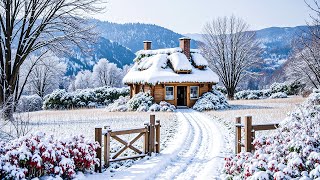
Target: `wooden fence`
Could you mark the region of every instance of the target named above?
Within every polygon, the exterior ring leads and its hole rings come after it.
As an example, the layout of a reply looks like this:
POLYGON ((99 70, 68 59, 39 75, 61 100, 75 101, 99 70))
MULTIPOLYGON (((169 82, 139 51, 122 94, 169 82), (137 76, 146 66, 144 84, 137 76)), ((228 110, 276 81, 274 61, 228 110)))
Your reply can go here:
POLYGON ((255 137, 255 132, 258 131, 269 130, 276 129, 279 125, 278 123, 270 124, 266 124, 252 125, 252 116, 245 116, 244 120, 244 124, 241 124, 241 117, 236 117, 235 122, 235 151, 236 153, 240 153, 243 146, 245 147, 245 151, 248 152, 252 152, 254 149, 252 143, 255 137), (244 138, 245 140, 244 145, 242 145, 241 140, 241 128, 244 128, 244 138))
MULTIPOLYGON (((95 141, 98 141, 102 146, 102 137, 104 137, 103 140, 104 155, 103 157, 104 161, 104 165, 106 168, 109 167, 110 162, 123 161, 121 160, 133 159, 143 157, 149 155, 153 152, 158 153, 160 152, 160 120, 155 121, 155 115, 150 115, 150 123, 145 123, 143 128, 128 129, 120 130, 111 130, 109 126, 104 127, 104 131, 102 128, 95 128, 95 141), (112 137, 115 140, 124 145, 121 149, 111 156, 110 151, 110 141, 112 137), (131 156, 125 156, 119 157, 126 149, 131 149, 139 155, 131 156), (119 137, 121 135, 126 135, 128 134, 136 134, 138 135, 128 142, 124 140, 119 137), (143 138, 143 149, 141 150, 133 146, 133 145, 138 139, 143 138)), ((101 148, 96 149, 97 157, 100 161, 100 166, 96 165, 95 168, 95 172, 101 172, 102 168, 102 152, 101 148)))

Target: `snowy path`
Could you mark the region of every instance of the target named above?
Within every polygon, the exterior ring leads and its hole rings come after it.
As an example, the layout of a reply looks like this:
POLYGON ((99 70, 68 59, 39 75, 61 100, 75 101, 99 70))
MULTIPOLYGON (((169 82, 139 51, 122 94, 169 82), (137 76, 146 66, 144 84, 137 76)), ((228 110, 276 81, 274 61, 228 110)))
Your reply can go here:
MULTIPOLYGON (((133 166, 122 171, 119 171, 112 175, 112 177, 108 176, 107 178, 114 179, 214 179, 219 176, 219 169, 221 168, 223 161, 221 154, 223 150, 223 137, 217 125, 204 114, 188 109, 183 110, 178 110, 177 115, 181 123, 181 125, 178 131, 176 138, 169 144, 167 148, 161 151, 160 155, 153 157, 148 160, 142 160, 133 165, 133 166)), ((88 179, 106 178, 106 176, 95 174, 88 179)))
POLYGON ((188 122, 190 127, 188 135, 186 142, 178 154, 176 159, 171 162, 169 166, 164 169, 155 176, 156 179, 193 179, 197 178, 202 179, 213 179, 219 175, 218 169, 221 164, 221 158, 219 155, 220 151, 222 150, 223 144, 221 133, 213 121, 209 119, 202 114, 198 112, 191 110, 180 110, 183 120, 188 122))

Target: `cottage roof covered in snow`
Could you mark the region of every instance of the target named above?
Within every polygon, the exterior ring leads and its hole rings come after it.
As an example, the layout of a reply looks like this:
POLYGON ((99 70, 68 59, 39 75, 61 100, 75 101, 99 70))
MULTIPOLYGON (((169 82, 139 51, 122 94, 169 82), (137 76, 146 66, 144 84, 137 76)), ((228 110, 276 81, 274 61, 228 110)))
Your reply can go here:
POLYGON ((187 57, 183 52, 181 48, 168 48, 170 49, 146 50, 141 50, 136 53, 137 56, 134 60, 134 65, 126 75, 123 80, 123 83, 128 84, 149 84, 172 83, 184 83, 188 82, 211 83, 218 83, 219 79, 216 73, 215 73, 208 67, 208 63, 206 59, 200 54, 198 50, 190 49, 190 61, 187 57))

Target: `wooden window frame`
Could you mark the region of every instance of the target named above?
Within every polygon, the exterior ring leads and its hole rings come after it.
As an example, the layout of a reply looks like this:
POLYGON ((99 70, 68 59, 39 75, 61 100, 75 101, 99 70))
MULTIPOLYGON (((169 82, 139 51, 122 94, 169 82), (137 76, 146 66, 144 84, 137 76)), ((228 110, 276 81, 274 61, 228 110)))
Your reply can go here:
POLYGON ((190 99, 192 100, 199 99, 199 97, 200 95, 199 96, 200 92, 199 94, 200 88, 199 86, 190 86, 190 99), (191 94, 192 90, 191 92, 192 87, 197 87, 198 88, 197 92, 198 90, 197 97, 195 98, 191 97, 192 92, 191 94))
POLYGON ((165 86, 165 100, 173 100, 175 99, 174 95, 175 97, 175 90, 174 86, 165 86), (172 91, 173 95, 172 93, 173 97, 172 99, 167 99, 167 92, 166 94, 167 90, 167 87, 172 87, 173 90, 172 91))

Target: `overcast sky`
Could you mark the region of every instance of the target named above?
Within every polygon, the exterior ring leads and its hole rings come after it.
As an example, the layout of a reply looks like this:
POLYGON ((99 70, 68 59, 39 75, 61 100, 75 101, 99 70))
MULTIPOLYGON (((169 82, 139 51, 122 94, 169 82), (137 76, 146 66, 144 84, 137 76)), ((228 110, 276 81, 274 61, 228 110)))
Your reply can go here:
POLYGON ((200 33, 204 24, 208 21, 219 16, 229 16, 233 14, 242 18, 251 25, 251 29, 255 30, 275 26, 279 26, 284 27, 302 25, 308 20, 310 11, 306 6, 303 0, 156 0, 109 0, 105 13, 95 16, 95 18, 119 23, 134 22, 138 22, 156 24, 170 29, 179 33, 200 33))

